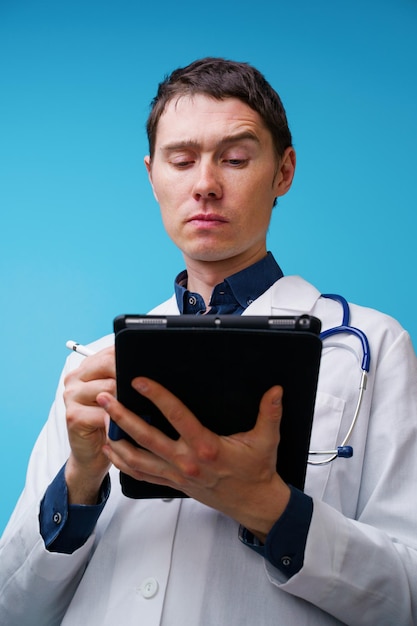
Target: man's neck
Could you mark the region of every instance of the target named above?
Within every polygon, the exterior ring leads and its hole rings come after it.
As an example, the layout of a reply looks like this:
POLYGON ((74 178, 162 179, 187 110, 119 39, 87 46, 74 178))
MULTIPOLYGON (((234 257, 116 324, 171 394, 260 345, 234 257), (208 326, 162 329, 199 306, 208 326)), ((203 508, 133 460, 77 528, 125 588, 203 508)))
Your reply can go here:
POLYGON ((255 255, 244 260, 240 257, 236 257, 214 262, 208 262, 196 261, 193 259, 185 259, 186 267, 188 276, 187 285, 188 290, 200 294, 208 306, 214 287, 220 283, 226 278, 246 268, 262 259, 266 254, 266 249, 263 253, 255 255))

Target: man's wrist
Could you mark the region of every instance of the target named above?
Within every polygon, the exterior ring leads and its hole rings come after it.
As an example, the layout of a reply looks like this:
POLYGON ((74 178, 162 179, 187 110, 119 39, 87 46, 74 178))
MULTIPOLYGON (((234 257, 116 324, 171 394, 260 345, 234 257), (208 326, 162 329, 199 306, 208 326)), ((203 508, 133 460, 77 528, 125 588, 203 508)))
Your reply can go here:
POLYGON ((264 544, 269 533, 277 521, 285 511, 290 500, 291 494, 291 490, 289 486, 283 482, 277 474, 276 487, 274 491, 270 490, 266 495, 264 499, 260 499, 252 508, 255 519, 252 523, 243 524, 253 536, 257 538, 261 544, 264 544))
POLYGON ((82 505, 93 506, 97 504, 99 498, 100 490, 106 475, 108 474, 109 466, 97 468, 93 467, 85 468, 81 468, 71 455, 65 466, 65 480, 67 488, 68 500, 68 505, 82 505))
POLYGON ((267 536, 266 541, 262 542, 247 529, 241 526, 239 532, 239 538, 242 542, 265 558, 275 567, 290 577, 299 571, 303 565, 305 548, 313 511, 313 501, 309 496, 291 486, 291 498, 283 514, 275 523, 267 536))

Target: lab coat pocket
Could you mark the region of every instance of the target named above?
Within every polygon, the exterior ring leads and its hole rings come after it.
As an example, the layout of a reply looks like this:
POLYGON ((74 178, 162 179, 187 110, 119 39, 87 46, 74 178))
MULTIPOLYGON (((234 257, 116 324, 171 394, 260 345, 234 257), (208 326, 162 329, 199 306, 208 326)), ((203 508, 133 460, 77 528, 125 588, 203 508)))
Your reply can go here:
MULTIPOLYGON (((310 445, 310 450, 315 451, 327 451, 334 450, 339 445, 342 438, 340 431, 345 402, 342 398, 331 395, 321 391, 317 391, 310 445)), ((316 464, 308 464, 305 485, 305 492, 314 497, 322 499, 333 462, 320 465, 316 464)), ((325 460, 331 456, 329 453, 324 455, 310 455, 308 459, 314 463, 325 460)))

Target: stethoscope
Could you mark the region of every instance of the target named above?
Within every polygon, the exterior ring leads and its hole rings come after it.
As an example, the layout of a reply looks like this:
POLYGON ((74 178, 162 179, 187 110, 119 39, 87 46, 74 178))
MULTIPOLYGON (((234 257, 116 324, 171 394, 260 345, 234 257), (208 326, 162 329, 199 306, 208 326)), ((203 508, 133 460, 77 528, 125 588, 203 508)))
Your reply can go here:
POLYGON ((367 380, 367 376, 370 366, 370 351, 368 339, 363 331, 350 325, 350 312, 349 305, 345 298, 336 294, 322 294, 322 297, 333 299, 341 304, 343 312, 342 322, 341 325, 323 331, 320 335, 321 340, 340 333, 347 333, 356 336, 361 343, 363 355, 361 366, 361 376, 359 388, 359 392, 356 406, 350 426, 341 444, 335 450, 319 450, 309 451, 309 455, 326 456, 321 460, 309 460, 308 463, 312 465, 321 465, 326 464, 338 458, 350 458, 353 454, 353 448, 348 443, 357 420, 362 402, 367 380))

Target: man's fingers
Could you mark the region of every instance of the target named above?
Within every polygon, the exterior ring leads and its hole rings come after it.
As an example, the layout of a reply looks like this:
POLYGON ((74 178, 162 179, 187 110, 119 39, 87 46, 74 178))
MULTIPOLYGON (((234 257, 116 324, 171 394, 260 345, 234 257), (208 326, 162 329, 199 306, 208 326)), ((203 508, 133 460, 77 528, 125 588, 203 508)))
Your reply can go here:
POLYGON ((257 421, 253 430, 256 435, 262 435, 267 438, 271 438, 274 442, 274 443, 279 441, 279 427, 282 416, 282 405, 283 389, 279 386, 274 386, 265 392, 261 399, 257 421))
POLYGON ((192 443, 204 437, 210 437, 211 432, 203 426, 196 416, 187 408, 181 400, 157 382, 140 376, 132 381, 132 385, 134 389, 149 399, 162 413, 183 439, 187 442, 192 443))
POLYGON ((97 397, 97 404, 104 409, 110 416, 112 420, 140 446, 150 451, 164 459, 168 459, 172 454, 172 448, 173 440, 155 427, 149 424, 138 415, 127 409, 116 400, 111 394, 105 393, 100 393, 97 397))

